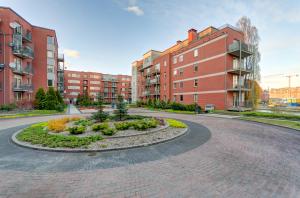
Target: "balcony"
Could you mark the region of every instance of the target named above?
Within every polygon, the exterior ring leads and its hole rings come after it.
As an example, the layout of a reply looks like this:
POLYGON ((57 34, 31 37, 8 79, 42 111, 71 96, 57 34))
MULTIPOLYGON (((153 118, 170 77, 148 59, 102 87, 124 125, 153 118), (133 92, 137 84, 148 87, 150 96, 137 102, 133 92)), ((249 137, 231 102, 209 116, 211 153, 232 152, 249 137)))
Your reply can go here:
POLYGON ((241 88, 241 91, 250 91, 251 89, 249 85, 250 84, 244 83, 246 84, 242 84, 240 88, 238 84, 234 85, 232 85, 232 87, 227 88, 228 91, 237 92, 239 92, 241 88))
POLYGON ((150 92, 148 91, 144 91, 143 93, 142 91, 142 96, 150 96, 150 92))
POLYGON ((64 54, 58 54, 58 59, 57 57, 58 62, 64 62, 64 54))
POLYGON ((13 91, 18 92, 32 92, 33 90, 33 85, 31 84, 13 84, 13 91))
POLYGON ((22 67, 18 67, 12 68, 12 72, 16 74, 23 75, 31 75, 33 74, 33 70, 32 66, 27 66, 24 68, 22 67))
POLYGON ((150 94, 155 96, 160 95, 160 90, 154 90, 154 92, 150 94))
POLYGON ((13 46, 12 50, 14 55, 15 55, 21 58, 29 58, 33 59, 34 57, 34 53, 32 48, 28 46, 21 46, 15 45, 17 46, 13 46))
POLYGON ((33 67, 30 65, 28 65, 28 67, 27 65, 23 71, 23 73, 29 75, 33 75, 34 71, 33 72, 33 67))
POLYGON ((160 80, 157 78, 153 79, 151 79, 150 82, 152 84, 160 84, 160 80))
POLYGON ((31 32, 27 32, 22 35, 22 40, 28 42, 32 42, 32 36, 31 32))
POLYGON ((233 66, 232 68, 227 71, 227 72, 232 74, 239 75, 241 71, 241 75, 243 75, 251 73, 253 71, 250 69, 248 69, 244 66, 239 67, 241 66, 233 66))
POLYGON ((157 68, 153 70, 152 73, 153 74, 155 75, 160 73, 160 68, 157 68))
POLYGON ((237 42, 233 42, 233 43, 229 45, 228 49, 228 53, 236 57, 240 57, 241 54, 241 58, 244 58, 249 56, 253 54, 252 53, 250 50, 249 46, 247 44, 243 43, 239 44, 241 43, 238 40, 237 42))

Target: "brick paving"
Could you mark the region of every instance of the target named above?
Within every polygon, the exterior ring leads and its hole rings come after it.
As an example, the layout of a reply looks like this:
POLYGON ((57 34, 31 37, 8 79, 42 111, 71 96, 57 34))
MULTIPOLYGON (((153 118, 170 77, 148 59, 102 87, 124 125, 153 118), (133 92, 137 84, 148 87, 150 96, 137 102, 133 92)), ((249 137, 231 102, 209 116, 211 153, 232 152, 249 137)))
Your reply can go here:
MULTIPOLYGON (((0 160, 0 197, 296 197, 300 197, 300 133, 297 131, 260 124, 230 119, 208 117, 202 116, 173 114, 158 112, 151 115, 174 117, 199 123, 207 127, 211 133, 211 139, 200 146, 186 152, 157 160, 110 168, 89 169, 74 171, 61 171, 46 171, 42 169, 17 171, 10 168, 5 168, 6 162, 4 158, 0 160)), ((55 162, 50 161, 47 167, 56 166, 55 162)))

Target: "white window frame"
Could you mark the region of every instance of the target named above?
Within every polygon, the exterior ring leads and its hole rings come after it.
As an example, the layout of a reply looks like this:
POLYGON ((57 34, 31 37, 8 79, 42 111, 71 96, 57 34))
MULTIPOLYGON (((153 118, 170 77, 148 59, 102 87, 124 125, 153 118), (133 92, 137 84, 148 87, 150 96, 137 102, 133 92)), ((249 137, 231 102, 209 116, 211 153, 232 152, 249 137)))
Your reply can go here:
POLYGON ((195 49, 193 55, 194 53, 194 57, 198 57, 198 49, 195 49))

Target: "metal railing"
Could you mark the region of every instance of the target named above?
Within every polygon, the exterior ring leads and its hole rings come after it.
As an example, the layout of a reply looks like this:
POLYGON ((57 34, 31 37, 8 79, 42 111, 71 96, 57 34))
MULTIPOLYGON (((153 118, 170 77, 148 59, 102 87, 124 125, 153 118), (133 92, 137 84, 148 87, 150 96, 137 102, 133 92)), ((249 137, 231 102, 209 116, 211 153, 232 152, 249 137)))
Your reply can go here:
MULTIPOLYGON (((233 42, 233 43, 229 45, 228 50, 229 52, 238 51, 240 50, 240 43, 238 42, 233 42)), ((241 50, 244 51, 250 51, 250 49, 248 45, 242 42, 241 45, 241 50)))
POLYGON ((20 84, 14 83, 13 86, 13 91, 33 91, 33 85, 31 84, 20 84))
POLYGON ((32 42, 32 36, 31 32, 27 32, 22 35, 22 39, 23 39, 29 42, 32 42))
POLYGON ((22 46, 17 45, 13 46, 13 54, 20 57, 25 58, 34 58, 34 52, 32 48, 28 46, 22 46))

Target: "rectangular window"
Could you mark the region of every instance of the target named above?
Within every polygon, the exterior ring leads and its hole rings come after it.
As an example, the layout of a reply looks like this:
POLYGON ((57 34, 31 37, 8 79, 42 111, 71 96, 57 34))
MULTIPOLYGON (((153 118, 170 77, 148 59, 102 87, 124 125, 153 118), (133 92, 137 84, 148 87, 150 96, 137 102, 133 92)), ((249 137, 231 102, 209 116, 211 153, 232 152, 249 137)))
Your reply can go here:
POLYGON ((182 76, 183 74, 183 68, 179 69, 179 75, 182 76))
POLYGON ((100 90, 100 87, 90 87, 90 90, 100 90))
POLYGON ((194 72, 197 72, 198 70, 198 64, 194 64, 194 72))
POLYGON ((177 57, 173 57, 173 64, 176 64, 177 62, 177 57))
POLYGON ((198 94, 194 94, 194 102, 197 103, 198 101, 198 94))
POLYGON ((90 81, 90 84, 100 84, 100 81, 90 81))
POLYGON ((179 62, 183 62, 183 55, 180 55, 179 58, 179 62))
POLYGON ((49 50, 47 52, 47 57, 50 58, 54 58, 54 52, 49 50))
POLYGON ((68 83, 74 83, 79 84, 81 82, 78 80, 68 80, 68 83))
POLYGON ((198 57, 198 49, 195 49, 194 52, 194 57, 198 57))
POLYGON ((68 89, 80 89, 80 87, 78 86, 68 86, 68 89))
POLYGON ((175 103, 176 99, 176 95, 173 96, 173 100, 175 103))
POLYGON ((164 72, 164 78, 166 78, 166 72, 164 72))
POLYGON ((53 80, 52 79, 48 79, 48 86, 51 87, 53 86, 53 80))
POLYGON ((50 36, 48 36, 47 39, 47 44, 54 44, 54 37, 50 36))
POLYGON ((47 72, 50 73, 54 73, 54 67, 52 65, 48 65, 47 68, 47 72))
POLYGON ((166 68, 167 64, 167 61, 165 59, 164 61, 164 65, 166 68))
POLYGON ((180 101, 183 101, 183 95, 180 95, 180 101))
POLYGON ((176 89, 176 83, 173 83, 173 89, 176 89))
POLYGON ((183 82, 180 82, 180 88, 183 88, 183 82))
POLYGON ((198 79, 195 79, 194 82, 194 87, 198 87, 198 79))
POLYGON ((177 75, 177 70, 174 70, 173 72, 174 76, 177 75))

